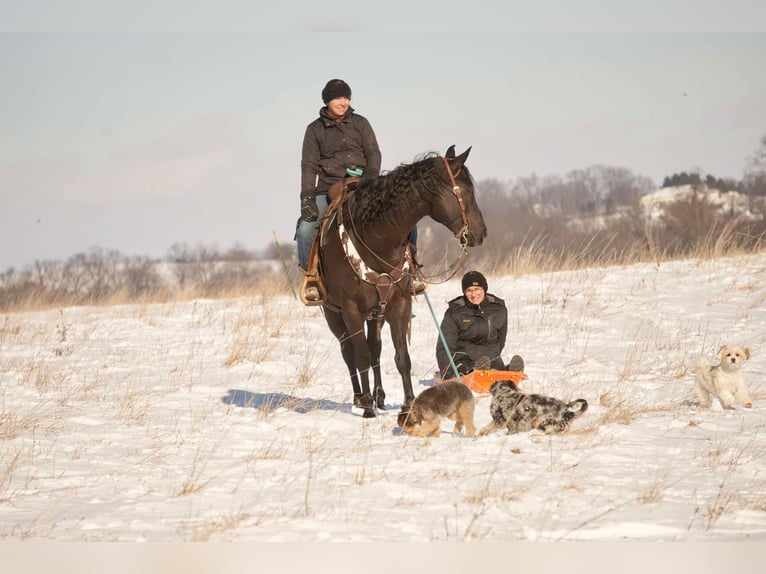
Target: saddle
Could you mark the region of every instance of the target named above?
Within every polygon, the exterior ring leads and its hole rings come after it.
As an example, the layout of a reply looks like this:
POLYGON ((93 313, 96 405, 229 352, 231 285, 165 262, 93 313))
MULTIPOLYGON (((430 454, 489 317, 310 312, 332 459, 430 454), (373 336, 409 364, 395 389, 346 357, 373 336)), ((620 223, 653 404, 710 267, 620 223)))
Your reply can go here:
POLYGON ((338 181, 331 185, 328 191, 329 206, 319 223, 319 228, 313 240, 306 271, 304 273, 303 282, 300 294, 301 301, 308 306, 316 306, 323 305, 326 298, 326 288, 320 272, 319 257, 319 244, 327 221, 329 221, 342 204, 356 189, 360 181, 360 177, 349 177, 338 181), (318 299, 308 299, 306 295, 307 291, 312 288, 317 289, 319 295, 318 299))
MULTIPOLYGON (((332 184, 328 191, 328 198, 330 201, 330 206, 336 202, 342 195, 351 193, 356 190, 361 178, 357 177, 348 177, 332 184)), ((330 207, 328 207, 328 212, 330 211, 330 207)))

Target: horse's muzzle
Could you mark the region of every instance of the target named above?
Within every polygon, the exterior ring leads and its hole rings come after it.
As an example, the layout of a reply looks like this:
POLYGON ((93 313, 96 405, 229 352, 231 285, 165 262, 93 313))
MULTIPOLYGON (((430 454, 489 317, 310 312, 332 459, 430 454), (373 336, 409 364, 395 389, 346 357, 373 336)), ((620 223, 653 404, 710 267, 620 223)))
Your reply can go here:
POLYGON ((486 227, 482 225, 479 229, 474 229, 470 225, 461 242, 470 247, 480 246, 483 242, 487 235, 487 231, 486 227))

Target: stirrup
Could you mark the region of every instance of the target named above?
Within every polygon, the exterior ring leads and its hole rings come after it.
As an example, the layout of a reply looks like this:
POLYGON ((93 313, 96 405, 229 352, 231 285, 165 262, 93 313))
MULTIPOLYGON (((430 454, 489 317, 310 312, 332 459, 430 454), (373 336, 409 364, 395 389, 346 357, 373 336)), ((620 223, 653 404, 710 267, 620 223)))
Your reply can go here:
POLYGON ((323 305, 324 303, 316 276, 305 275, 300 293, 300 297, 303 303, 308 306, 314 306, 323 305))

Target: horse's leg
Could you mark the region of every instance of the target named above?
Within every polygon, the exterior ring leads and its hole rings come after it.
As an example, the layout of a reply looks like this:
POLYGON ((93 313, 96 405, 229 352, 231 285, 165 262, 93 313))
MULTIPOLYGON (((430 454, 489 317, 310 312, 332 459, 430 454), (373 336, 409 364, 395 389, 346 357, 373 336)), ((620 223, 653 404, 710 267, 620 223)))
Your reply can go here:
POLYGON ((361 401, 362 391, 360 387, 356 366, 355 357, 355 353, 353 345, 349 339, 345 324, 340 313, 325 308, 325 319, 330 329, 339 341, 342 357, 347 367, 351 380, 353 392, 353 404, 357 407, 361 407, 361 401))
POLYGON ((374 403, 378 409, 385 410, 385 393, 382 384, 382 380, 380 362, 382 343, 377 331, 377 319, 367 320, 367 343, 370 353, 371 358, 374 382, 373 393, 373 399, 374 403))
POLYGON ((341 352, 348 369, 353 391, 353 405, 356 407, 362 407, 361 403, 362 391, 360 385, 358 373, 355 364, 355 352, 351 343, 347 341, 343 341, 341 344, 341 352))
POLYGON ((402 380, 404 399, 402 411, 408 410, 414 399, 414 395, 411 377, 411 361, 408 349, 407 335, 411 314, 411 299, 405 298, 401 301, 401 305, 397 305, 397 313, 387 313, 387 315, 393 344, 395 352, 394 360, 402 380))
POLYGON ((343 308, 341 315, 346 327, 346 332, 349 333, 347 341, 352 342, 354 353, 354 363, 358 372, 361 389, 360 406, 364 409, 363 418, 372 418, 376 416, 373 409, 373 404, 369 381, 369 372, 372 363, 370 350, 368 346, 365 334, 365 320, 353 301, 349 301, 343 308))

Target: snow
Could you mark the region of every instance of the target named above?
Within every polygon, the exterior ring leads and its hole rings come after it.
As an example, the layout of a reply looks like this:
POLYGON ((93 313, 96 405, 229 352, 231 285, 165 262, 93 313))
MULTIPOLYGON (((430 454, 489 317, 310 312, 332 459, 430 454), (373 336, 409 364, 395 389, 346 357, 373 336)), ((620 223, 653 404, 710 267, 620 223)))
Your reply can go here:
POLYGON ((736 216, 745 220, 756 221, 760 219, 759 210, 756 206, 763 206, 763 199, 758 197, 749 197, 734 190, 723 191, 705 186, 681 185, 661 188, 640 198, 640 203, 645 213, 651 221, 660 222, 667 219, 667 208, 672 205, 684 201, 689 201, 695 197, 702 199, 718 213, 728 216, 736 216))
MULTIPOLYGON (((504 359, 518 352, 526 361, 525 389, 566 399, 587 398, 590 409, 562 436, 499 433, 472 439, 452 436, 452 421, 443 421, 441 438, 413 438, 399 432, 395 421, 403 396, 386 326, 382 362, 388 409, 373 419, 363 419, 351 405, 351 386, 338 348, 317 307, 305 307, 289 294, 261 294, 248 298, 102 307, 79 307, 0 315, 0 541, 456 542, 540 541, 763 542, 766 538, 766 352, 766 254, 712 260, 695 260, 520 276, 489 276, 490 291, 507 300, 511 330, 504 359), (691 367, 700 354, 712 358, 723 343, 743 344, 753 351, 743 370, 754 402, 753 409, 700 409, 694 400, 691 367)), ((437 331, 424 296, 415 299, 410 352, 416 394, 433 384, 437 331)), ((459 293, 459 278, 429 287, 428 296, 440 320, 448 300, 459 293)), ((477 428, 488 422, 490 397, 480 397, 476 411, 477 428)))

